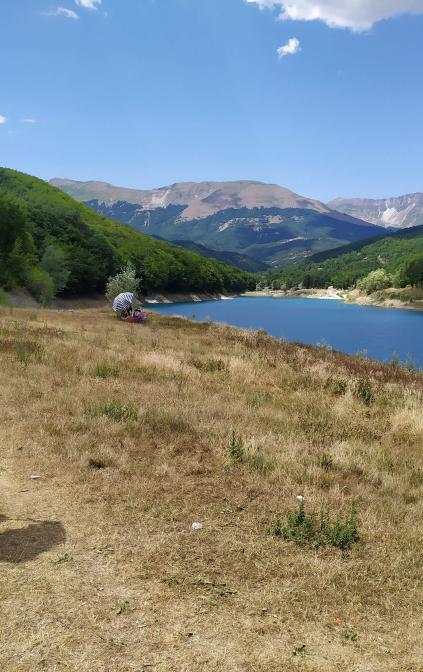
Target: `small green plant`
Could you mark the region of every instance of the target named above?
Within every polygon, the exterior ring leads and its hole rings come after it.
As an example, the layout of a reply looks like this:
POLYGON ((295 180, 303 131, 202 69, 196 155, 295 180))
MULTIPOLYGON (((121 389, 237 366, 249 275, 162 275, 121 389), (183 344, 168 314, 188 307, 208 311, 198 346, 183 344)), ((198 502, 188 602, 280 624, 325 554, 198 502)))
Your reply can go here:
POLYGON ((390 366, 394 369, 399 369, 401 366, 401 362, 400 358, 397 353, 393 353, 390 363, 390 366))
POLYGON ((253 453, 248 455, 247 459, 249 467, 253 470, 263 473, 269 472, 273 470, 275 466, 275 462, 273 458, 266 455, 261 450, 257 450, 257 451, 253 453))
POLYGON ((17 361, 26 367, 30 363, 32 359, 36 361, 40 361, 42 357, 44 351, 42 346, 36 342, 23 340, 18 340, 15 344, 14 348, 17 361))
POLYGON ((51 563, 57 565, 62 564, 73 561, 73 557, 70 554, 66 553, 64 555, 60 556, 56 559, 51 561, 51 563))
POLYGON ((227 366, 225 362, 221 359, 213 359, 203 360, 196 358, 192 358, 189 360, 189 364, 202 371, 212 373, 227 370, 227 366))
POLYGON ((405 368, 411 371, 415 371, 417 368, 415 363, 411 354, 408 354, 405 362, 404 365, 405 368))
POLYGON ((338 514, 334 522, 329 521, 326 514, 322 508, 319 516, 314 513, 309 515, 305 511, 304 501, 300 500, 297 511, 287 513, 287 522, 285 526, 281 523, 279 514, 271 528, 272 535, 300 545, 308 545, 314 548, 328 545, 345 550, 359 540, 356 517, 356 505, 352 505, 349 517, 344 520, 338 514))
POLYGON ((120 601, 122 602, 118 602, 115 606, 115 612, 118 616, 128 611, 129 607, 129 602, 127 601, 120 601))
POLYGON ((274 522, 271 527, 271 534, 276 537, 282 537, 283 535, 283 527, 281 519, 280 514, 277 514, 274 522))
POLYGON ((295 656, 305 656, 306 654, 306 644, 302 644, 293 648, 292 654, 295 656))
POLYGON ((116 378, 119 374, 119 366, 115 364, 110 364, 104 361, 97 363, 92 373, 94 377, 105 379, 112 377, 116 378))
POLYGON ((316 343, 316 347, 327 351, 331 351, 333 350, 332 346, 329 343, 328 344, 324 338, 322 340, 316 343))
POLYGON ((337 396, 342 396, 346 393, 347 389, 347 383, 343 380, 339 379, 335 379, 329 378, 326 383, 325 387, 333 394, 337 396))
POLYGON ((329 470, 333 465, 333 458, 329 454, 324 452, 319 457, 318 463, 319 463, 320 468, 324 469, 325 470, 329 470))
POLYGON ((131 404, 124 405, 117 401, 113 401, 111 402, 104 402, 97 405, 91 410, 91 414, 95 417, 103 416, 104 415, 117 422, 126 421, 136 421, 138 418, 138 413, 134 406, 131 404))
POLYGON ((348 641, 354 642, 357 641, 358 637, 358 635, 354 630, 350 629, 346 629, 342 634, 343 638, 348 641))
POLYGON ((245 454, 242 437, 239 434, 238 436, 234 430, 231 435, 229 443, 228 450, 230 456, 234 461, 239 463, 243 462, 245 458, 245 454))
POLYGON ((356 384, 354 390, 354 395, 359 399, 366 405, 369 406, 374 400, 374 394, 372 386, 369 380, 359 380, 356 384))
POLYGON ((92 469, 96 470, 100 470, 104 469, 108 466, 105 460, 96 458, 89 458, 88 462, 88 466, 92 469))

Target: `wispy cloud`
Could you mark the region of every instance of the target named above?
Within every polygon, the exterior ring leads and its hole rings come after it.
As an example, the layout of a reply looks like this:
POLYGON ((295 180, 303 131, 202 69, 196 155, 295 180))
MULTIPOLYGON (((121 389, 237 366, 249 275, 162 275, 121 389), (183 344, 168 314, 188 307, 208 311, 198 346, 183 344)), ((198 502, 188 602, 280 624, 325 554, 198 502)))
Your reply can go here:
POLYGON ((80 7, 88 9, 96 10, 101 5, 102 1, 103 0, 75 0, 76 4, 80 7))
POLYGON ((1 115, 0 116, 0 125, 5 124, 7 122, 7 118, 5 116, 1 115))
POLYGON ((36 120, 32 118, 23 118, 21 121, 21 123, 30 124, 35 124, 36 122, 36 120))
POLYGON ((319 20, 334 28, 348 28, 357 32, 369 30, 376 22, 403 14, 423 14, 423 0, 245 0, 246 2, 256 4, 262 9, 280 9, 279 18, 283 19, 311 21, 319 20))
POLYGON ((78 14, 74 11, 63 7, 57 7, 54 11, 46 13, 47 16, 58 17, 64 17, 70 19, 79 19, 79 18, 78 14))
POLYGON ((301 51, 300 43, 297 38, 290 38, 286 44, 278 48, 277 51, 279 58, 282 58, 289 55, 293 55, 301 51))

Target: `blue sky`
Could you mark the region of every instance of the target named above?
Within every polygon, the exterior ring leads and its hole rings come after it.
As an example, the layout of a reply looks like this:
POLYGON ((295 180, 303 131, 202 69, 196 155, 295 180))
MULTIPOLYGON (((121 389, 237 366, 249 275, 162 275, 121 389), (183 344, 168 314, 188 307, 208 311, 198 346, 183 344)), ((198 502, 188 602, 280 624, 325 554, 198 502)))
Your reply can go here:
POLYGON ((254 179, 279 183, 305 195, 326 200, 336 196, 382 197, 423 190, 423 0, 297 0, 71 0, 0 0, 0 163, 45 178, 98 179, 125 186, 150 188, 178 181, 216 179, 254 179), (413 9, 415 14, 396 15, 399 7, 413 9))

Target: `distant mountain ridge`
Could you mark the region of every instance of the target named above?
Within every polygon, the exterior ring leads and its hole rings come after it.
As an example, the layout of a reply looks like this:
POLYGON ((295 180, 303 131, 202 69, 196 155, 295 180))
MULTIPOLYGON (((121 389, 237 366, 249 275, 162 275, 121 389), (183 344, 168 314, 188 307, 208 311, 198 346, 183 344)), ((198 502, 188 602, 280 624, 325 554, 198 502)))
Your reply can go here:
POLYGON ((230 182, 183 182, 151 190, 136 190, 118 187, 102 182, 84 182, 55 178, 50 183, 77 199, 85 202, 102 215, 131 226, 144 233, 171 241, 189 241, 215 251, 235 253, 251 257, 262 264, 281 266, 299 257, 304 257, 351 242, 384 233, 383 229, 346 214, 337 212, 317 200, 304 197, 278 185, 246 180, 230 182))
POLYGON ((393 227, 399 229, 409 228, 415 226, 423 225, 423 193, 417 192, 418 193, 407 194, 402 196, 383 199, 337 198, 331 201, 327 205, 329 207, 344 213, 361 219, 370 223, 388 228, 393 227))
POLYGON ((312 209, 320 212, 330 212, 329 208, 319 201, 303 197, 279 185, 246 180, 227 182, 212 181, 200 182, 182 182, 150 190, 139 190, 113 186, 107 183, 94 181, 82 182, 65 179, 55 178, 50 181, 51 185, 61 188, 76 199, 84 201, 97 200, 109 205, 118 201, 139 205, 145 210, 168 207, 170 205, 185 205, 181 218, 185 219, 202 218, 230 208, 248 208, 267 207, 312 209))

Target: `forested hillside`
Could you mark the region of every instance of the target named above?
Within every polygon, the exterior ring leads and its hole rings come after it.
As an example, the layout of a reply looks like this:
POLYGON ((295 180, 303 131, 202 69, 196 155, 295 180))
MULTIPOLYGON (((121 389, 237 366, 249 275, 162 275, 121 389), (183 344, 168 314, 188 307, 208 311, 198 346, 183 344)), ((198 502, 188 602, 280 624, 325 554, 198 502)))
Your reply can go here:
POLYGON ((256 286, 252 275, 239 269, 142 234, 129 227, 109 220, 61 191, 34 177, 5 168, 0 168, 0 288, 26 287, 37 299, 47 300, 57 293, 76 295, 103 290, 108 277, 130 261, 142 279, 143 291, 205 292, 237 291, 256 286))
POLYGON ((379 238, 358 242, 332 251, 314 255, 306 262, 288 267, 281 272, 271 272, 268 277, 271 283, 276 287, 288 288, 301 285, 305 287, 327 287, 331 285, 346 289, 353 286, 372 272, 378 270, 384 271, 386 282, 391 282, 395 286, 418 285, 423 283, 423 226, 419 226, 379 238))

